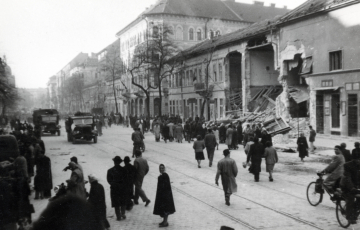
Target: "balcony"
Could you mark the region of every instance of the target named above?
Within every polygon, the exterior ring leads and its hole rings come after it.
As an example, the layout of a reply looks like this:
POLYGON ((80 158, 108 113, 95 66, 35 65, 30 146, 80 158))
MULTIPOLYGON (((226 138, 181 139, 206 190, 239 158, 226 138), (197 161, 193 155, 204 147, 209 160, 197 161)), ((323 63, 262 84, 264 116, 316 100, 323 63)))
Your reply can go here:
POLYGON ((205 91, 206 90, 205 83, 195 83, 194 86, 194 91, 197 92, 205 91))
POLYGON ((144 91, 141 89, 137 89, 139 90, 134 91, 134 95, 136 95, 138 97, 144 97, 145 95, 144 91))
POLYGON ((131 96, 131 95, 129 91, 130 90, 125 90, 121 95, 126 98, 130 98, 131 96))

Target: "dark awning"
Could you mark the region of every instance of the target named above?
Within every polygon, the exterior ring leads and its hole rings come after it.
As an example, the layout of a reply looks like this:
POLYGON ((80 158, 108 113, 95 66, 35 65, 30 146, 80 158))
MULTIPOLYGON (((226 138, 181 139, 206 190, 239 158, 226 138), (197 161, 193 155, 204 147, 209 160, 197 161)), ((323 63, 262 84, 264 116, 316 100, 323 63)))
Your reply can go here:
POLYGON ((294 101, 298 104, 308 100, 310 98, 309 95, 308 91, 306 86, 289 86, 289 91, 290 97, 294 99, 294 101))

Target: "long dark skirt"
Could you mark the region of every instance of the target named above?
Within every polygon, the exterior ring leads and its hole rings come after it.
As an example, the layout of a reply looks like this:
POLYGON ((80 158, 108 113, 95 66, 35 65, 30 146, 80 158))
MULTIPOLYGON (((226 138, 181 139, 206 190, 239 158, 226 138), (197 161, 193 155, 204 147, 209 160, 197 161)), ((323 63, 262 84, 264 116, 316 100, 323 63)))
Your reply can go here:
POLYGON ((202 152, 195 152, 195 159, 198 160, 205 160, 204 153, 202 152))

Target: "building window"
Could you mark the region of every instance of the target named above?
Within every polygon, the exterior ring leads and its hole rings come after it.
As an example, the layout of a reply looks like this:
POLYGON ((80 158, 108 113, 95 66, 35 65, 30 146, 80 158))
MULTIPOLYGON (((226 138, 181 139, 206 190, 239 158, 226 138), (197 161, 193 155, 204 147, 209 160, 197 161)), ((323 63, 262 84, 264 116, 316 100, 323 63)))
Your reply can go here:
POLYGON ((213 64, 213 81, 216 82, 217 82, 217 73, 216 64, 213 64))
POLYGON ((218 66, 219 70, 219 81, 222 81, 223 80, 222 71, 223 73, 222 69, 222 65, 220 62, 218 66))
POLYGON ((333 80, 324 80, 321 82, 321 86, 324 87, 333 87, 333 80))
POLYGON ((185 75, 186 81, 186 86, 189 86, 190 85, 190 81, 189 70, 186 71, 186 77, 185 75))
POLYGON ((194 40, 194 30, 195 29, 191 28, 189 30, 189 40, 192 41, 194 40))
POLYGON ((220 112, 219 116, 220 118, 223 117, 224 113, 223 115, 224 111, 224 99, 220 99, 220 112))
POLYGON ((152 36, 155 38, 157 38, 159 34, 159 28, 156 26, 155 25, 152 29, 152 36))
POLYGON ((220 36, 221 34, 220 30, 217 30, 216 32, 216 36, 220 36))
POLYGON ((201 66, 198 70, 198 78, 197 82, 201 83, 202 81, 202 71, 201 66))
POLYGON ((197 74, 197 70, 196 67, 193 71, 193 80, 192 80, 193 82, 195 78, 198 83, 197 74))
POLYGON ((342 69, 342 51, 341 50, 339 51, 330 52, 329 54, 330 64, 330 71, 342 69))
POLYGON ((359 90, 360 86, 360 83, 358 82, 354 83, 347 83, 345 84, 345 88, 347 91, 352 90, 359 90))
POLYGON ((210 30, 209 35, 209 36, 211 40, 214 36, 214 31, 212 30, 210 30))
POLYGON ((201 29, 198 29, 197 32, 197 40, 200 41, 202 40, 202 33, 201 29))
POLYGON ((177 27, 176 30, 176 40, 183 40, 183 31, 181 27, 177 27))
POLYGON ((190 80, 190 85, 193 85, 194 78, 193 71, 194 70, 190 70, 190 74, 189 72, 190 78, 189 76, 190 80))

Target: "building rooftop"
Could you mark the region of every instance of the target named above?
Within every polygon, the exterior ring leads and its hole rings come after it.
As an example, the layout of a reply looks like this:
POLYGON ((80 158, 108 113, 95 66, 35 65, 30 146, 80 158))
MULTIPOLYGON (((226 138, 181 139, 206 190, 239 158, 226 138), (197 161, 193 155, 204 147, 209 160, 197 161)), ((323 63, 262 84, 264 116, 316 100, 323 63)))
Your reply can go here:
POLYGON ((343 5, 353 3, 359 3, 360 0, 309 0, 306 2, 282 16, 277 16, 270 20, 267 19, 253 24, 246 28, 238 30, 228 34, 210 39, 206 40, 191 47, 181 52, 177 57, 181 55, 185 57, 195 56, 208 51, 215 47, 217 48, 221 46, 229 44, 233 42, 239 42, 244 39, 248 39, 252 36, 258 35, 276 28, 276 26, 282 23, 289 22, 298 18, 316 13, 322 11, 327 10, 339 5, 339 4, 343 5))
POLYGON ((259 1, 254 1, 254 4, 241 3, 234 0, 160 0, 140 14, 135 20, 117 33, 117 35, 120 35, 135 23, 142 19, 142 17, 152 15, 157 15, 161 14, 166 15, 172 15, 207 18, 212 19, 218 19, 232 21, 254 23, 266 19, 270 19, 276 16, 280 16, 290 11, 286 7, 282 8, 277 8, 274 3, 270 6, 264 6, 264 3, 259 1))

